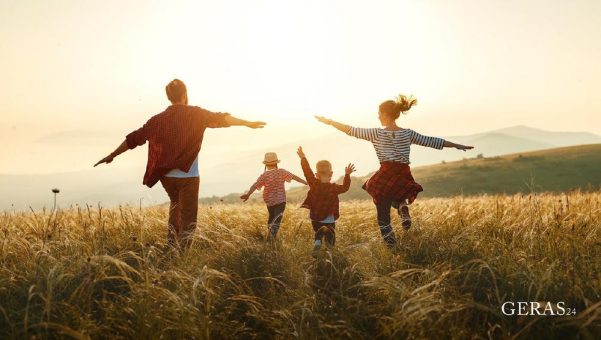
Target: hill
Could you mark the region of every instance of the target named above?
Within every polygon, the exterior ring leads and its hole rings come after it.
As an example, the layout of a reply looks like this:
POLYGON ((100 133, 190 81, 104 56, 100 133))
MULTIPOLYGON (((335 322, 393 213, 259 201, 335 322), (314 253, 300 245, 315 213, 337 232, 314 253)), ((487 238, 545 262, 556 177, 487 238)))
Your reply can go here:
MULTIPOLYGON (((17 156, 25 154, 38 163, 29 170, 35 169, 45 173, 27 174, 16 171, 11 174, 0 174, 0 209, 11 209, 24 210, 31 206, 35 209, 52 205, 53 198, 50 188, 60 188, 59 205, 64 207, 76 203, 80 205, 100 203, 104 206, 114 206, 119 204, 146 205, 160 204, 168 199, 160 184, 150 189, 141 185, 146 159, 146 145, 131 151, 111 164, 97 168, 91 168, 97 156, 106 153, 105 146, 113 144, 118 137, 87 131, 66 131, 40 138, 33 145, 15 144, 15 148, 6 148, 4 158, 16 160, 5 164, 16 163, 17 156), (55 172, 61 167, 74 170, 67 172, 55 172)), ((266 151, 275 151, 282 160, 282 166, 297 174, 301 173, 295 150, 300 144, 304 147, 311 160, 327 159, 332 162, 336 176, 340 175, 343 168, 350 160, 357 165, 357 175, 364 176, 378 167, 378 162, 370 143, 347 136, 316 123, 315 127, 324 129, 328 134, 320 136, 297 136, 290 134, 275 138, 271 134, 257 135, 244 135, 244 130, 227 130, 208 133, 200 157, 201 196, 223 195, 244 190, 254 181, 262 169, 261 159, 266 151), (243 145, 233 146, 227 142, 233 138, 252 141, 243 145)), ((480 153, 487 157, 574 145, 601 143, 601 137, 587 132, 573 132, 547 131, 524 126, 514 126, 496 130, 461 136, 441 136, 456 142, 476 146, 474 150, 463 152, 456 150, 441 151, 417 146, 413 148, 411 157, 413 167, 461 160, 463 157, 474 158, 480 153)), ((359 187, 353 191, 358 195, 363 194, 359 187)), ((437 131, 420 131, 424 133, 435 135, 437 131)), ((424 195, 429 195, 430 188, 426 188, 424 195)), ((204 201, 220 200, 216 197, 204 201)))
MULTIPOLYGON (((478 194, 491 194, 504 193, 509 194, 537 191, 562 192, 576 189, 601 188, 601 144, 593 144, 558 148, 493 157, 483 157, 414 168, 412 172, 415 179, 425 188, 419 197, 445 197, 463 194, 469 195, 478 194)), ((368 195, 361 189, 361 185, 369 176, 353 178, 350 191, 341 196, 342 200, 355 199, 369 199, 368 195)), ((288 199, 293 202, 301 201, 306 195, 307 187, 288 189, 288 199)), ((201 199, 201 202, 209 203, 221 200, 225 203, 234 203, 239 201, 238 194, 233 194, 220 198, 216 197, 201 199)), ((255 199, 260 199, 258 194, 254 194, 255 199)))

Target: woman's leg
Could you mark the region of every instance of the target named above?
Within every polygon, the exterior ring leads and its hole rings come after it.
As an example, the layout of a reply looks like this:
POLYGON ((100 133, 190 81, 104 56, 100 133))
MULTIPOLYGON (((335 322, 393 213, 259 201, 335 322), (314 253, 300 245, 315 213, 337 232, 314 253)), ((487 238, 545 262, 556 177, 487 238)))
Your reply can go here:
POLYGON ((402 225, 405 230, 408 230, 411 226, 412 223, 409 211, 409 203, 407 199, 406 199, 400 202, 393 202, 393 206, 396 210, 397 208, 398 213, 401 218, 402 222, 402 225))
POLYGON ((382 236, 387 246, 391 248, 395 246, 397 242, 391 223, 390 210, 393 203, 391 200, 382 200, 376 204, 378 223, 382 236))

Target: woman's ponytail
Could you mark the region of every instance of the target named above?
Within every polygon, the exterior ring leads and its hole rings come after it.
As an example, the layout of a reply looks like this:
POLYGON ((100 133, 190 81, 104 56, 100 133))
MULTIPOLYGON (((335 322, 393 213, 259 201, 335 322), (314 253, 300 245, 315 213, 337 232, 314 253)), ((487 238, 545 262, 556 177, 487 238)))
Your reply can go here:
POLYGON ((417 104, 417 99, 412 96, 407 97, 407 96, 401 94, 399 95, 398 95, 395 101, 396 102, 396 106, 400 113, 401 113, 405 114, 413 105, 417 104))
POLYGON ((394 100, 389 100, 382 103, 379 108, 382 113, 387 115, 392 118, 395 119, 399 118, 400 114, 405 114, 413 105, 417 104, 417 99, 412 96, 407 97, 407 96, 401 94, 394 100))

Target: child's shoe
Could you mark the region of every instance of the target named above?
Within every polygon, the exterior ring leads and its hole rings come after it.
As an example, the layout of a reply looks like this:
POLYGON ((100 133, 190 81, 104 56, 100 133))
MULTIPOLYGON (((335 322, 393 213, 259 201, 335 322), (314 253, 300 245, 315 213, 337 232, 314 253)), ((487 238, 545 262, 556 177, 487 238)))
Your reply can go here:
POLYGON ((312 256, 316 258, 319 254, 321 250, 321 240, 316 240, 313 248, 312 255, 312 256))

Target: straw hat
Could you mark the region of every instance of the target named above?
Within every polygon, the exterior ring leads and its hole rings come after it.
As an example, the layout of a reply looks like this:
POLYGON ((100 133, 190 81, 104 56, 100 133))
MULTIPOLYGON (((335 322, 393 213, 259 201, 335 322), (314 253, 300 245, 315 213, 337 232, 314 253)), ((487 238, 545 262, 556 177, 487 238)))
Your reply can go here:
POLYGON ((270 164, 279 163, 280 161, 278 158, 277 154, 274 152, 269 152, 265 154, 263 164, 270 164))

